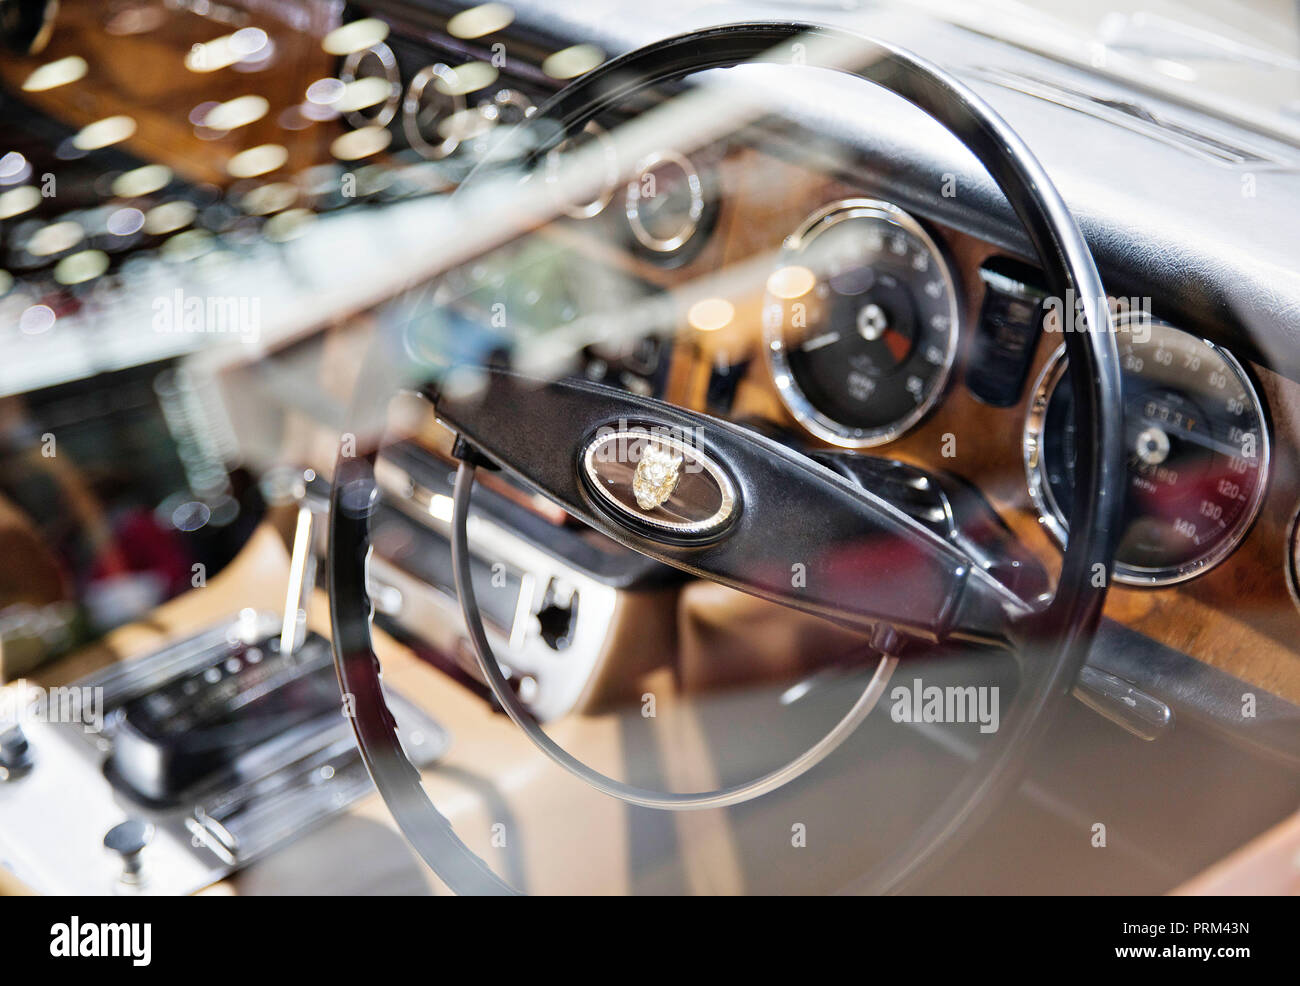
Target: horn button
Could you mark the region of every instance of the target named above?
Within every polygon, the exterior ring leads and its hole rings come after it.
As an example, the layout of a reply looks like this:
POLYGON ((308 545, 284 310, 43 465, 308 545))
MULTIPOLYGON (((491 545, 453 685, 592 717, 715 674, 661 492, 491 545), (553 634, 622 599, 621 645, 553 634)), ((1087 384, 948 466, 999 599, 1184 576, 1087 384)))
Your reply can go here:
POLYGON ((679 428, 650 425, 601 427, 583 448, 578 469, 588 489, 595 494, 592 499, 610 518, 645 535, 665 534, 673 538, 710 538, 722 532, 734 517, 739 505, 735 485, 725 470, 701 449, 691 434, 679 428))

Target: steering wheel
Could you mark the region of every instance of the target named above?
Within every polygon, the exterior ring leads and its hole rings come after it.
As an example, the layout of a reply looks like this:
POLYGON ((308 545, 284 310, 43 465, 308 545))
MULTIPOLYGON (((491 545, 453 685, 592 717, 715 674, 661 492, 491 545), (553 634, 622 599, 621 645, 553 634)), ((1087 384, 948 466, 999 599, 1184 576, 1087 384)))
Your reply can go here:
MULTIPOLYGON (((469 581, 465 518, 476 467, 502 468, 610 538, 669 566, 855 628, 869 629, 887 657, 899 636, 998 645, 1035 658, 1022 663, 1023 682, 1000 729, 965 776, 910 841, 878 867, 864 889, 891 892, 922 873, 1017 782, 1024 759, 1077 677, 1100 618, 1113 559, 1124 472, 1119 358, 1102 285, 1085 240, 1059 194, 1024 143, 985 101, 943 70, 905 51, 837 29, 798 23, 752 23, 710 28, 661 41, 613 60, 566 87, 520 126, 532 130, 534 158, 581 131, 598 113, 649 87, 707 70, 752 62, 788 64, 795 44, 800 63, 841 71, 891 90, 931 116, 966 144, 1007 196, 1039 257, 1052 295, 1083 300, 1065 342, 1076 401, 1077 487, 1056 593, 1044 607, 1020 600, 957 547, 875 492, 813 459, 745 428, 659 401, 584 382, 535 380, 503 368, 486 368, 487 394, 469 401, 426 389, 440 420, 459 436, 453 541, 458 591, 481 667, 508 712, 554 760, 613 796, 658 807, 716 807, 767 791, 810 767, 827 751, 820 744, 796 765, 736 790, 655 797, 598 775, 549 742, 506 686, 488 644, 469 581), (792 546, 807 563, 806 578, 793 585, 789 576, 792 546)), ((375 498, 373 454, 339 457, 332 493, 329 562, 335 660, 342 689, 353 701, 352 722, 364 761, 401 830, 427 863, 457 893, 514 892, 458 837, 430 800, 402 749, 380 686, 380 667, 371 642, 366 577, 369 517, 375 498)), ((850 730, 875 698, 866 693, 837 729, 850 730)), ((360 393, 358 406, 392 396, 360 393)))

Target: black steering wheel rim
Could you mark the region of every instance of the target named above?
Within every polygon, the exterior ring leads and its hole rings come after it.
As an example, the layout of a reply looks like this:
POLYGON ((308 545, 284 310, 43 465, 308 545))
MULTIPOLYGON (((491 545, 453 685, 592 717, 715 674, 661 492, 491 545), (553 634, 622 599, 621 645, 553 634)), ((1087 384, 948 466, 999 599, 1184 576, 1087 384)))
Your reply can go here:
MULTIPOLYGON (((968 147, 1009 199, 1043 265, 1047 288, 1054 297, 1084 299, 1081 323, 1064 334, 1074 389, 1079 456, 1076 468, 1078 491, 1056 594, 1046 609, 1024 628, 1026 638, 1047 644, 1053 657, 1039 663, 1014 700, 1020 710, 981 757, 985 770, 974 768, 908 844, 875 871, 864 889, 889 892, 935 863, 941 849, 980 818, 979 811, 1016 781, 1018 767, 1057 703, 1066 695, 1083 663, 1104 602, 1116 541, 1124 471, 1119 357, 1099 275, 1080 229, 1041 166, 1020 139, 987 103, 948 73, 906 51, 835 28, 792 22, 724 25, 669 38, 610 61, 562 90, 521 127, 549 120, 559 124, 548 141, 551 147, 605 110, 641 90, 703 71, 751 62, 782 63, 780 45, 814 40, 843 45, 866 63, 860 69, 808 59, 801 64, 830 68, 872 82, 901 96, 942 124, 968 147)), ((514 892, 458 837, 421 788, 419 775, 404 754, 380 686, 380 668, 370 635, 370 608, 365 581, 369 513, 355 504, 374 500, 373 456, 362 455, 338 460, 331 499, 329 581, 335 659, 342 691, 351 698, 353 728, 365 763, 403 834, 453 891, 471 893, 514 892)), ((358 387, 358 404, 392 396, 367 394, 358 387)))

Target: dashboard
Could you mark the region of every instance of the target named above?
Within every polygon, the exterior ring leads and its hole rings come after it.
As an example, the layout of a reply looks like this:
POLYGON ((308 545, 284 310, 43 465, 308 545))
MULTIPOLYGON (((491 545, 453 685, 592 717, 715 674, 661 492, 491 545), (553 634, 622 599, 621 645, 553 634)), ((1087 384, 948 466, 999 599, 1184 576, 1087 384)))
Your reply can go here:
MULTIPOLYGON (((846 450, 955 474, 976 485, 1049 570, 1059 559, 1073 490, 1072 400, 1059 350, 1074 313, 1046 298, 1031 256, 981 182, 938 152, 943 172, 923 179, 902 165, 925 154, 896 145, 887 161, 877 148, 846 140, 836 119, 809 123, 785 113, 704 151, 654 148, 635 163, 633 180, 612 180, 510 254, 444 276, 436 297, 447 316, 412 344, 458 348, 472 360, 519 339, 519 326, 497 326, 496 307, 529 315, 523 336, 574 322, 591 337, 572 353, 574 372, 769 431, 805 448, 846 450), (595 326, 596 315, 636 311, 638 321, 614 337, 595 326), (740 282, 713 292, 710 276, 738 270, 740 282)), ((527 8, 361 4, 283 35, 274 10, 238 17, 220 37, 197 16, 153 24, 109 24, 115 46, 166 43, 188 52, 189 88, 166 90, 154 76, 98 75, 94 105, 85 102, 81 52, 105 47, 104 27, 79 7, 68 12, 48 54, 8 61, 3 73, 29 104, 75 124, 53 158, 39 141, 24 149, 35 171, 108 160, 108 208, 84 198, 20 201, 31 185, 4 193, 10 280, 1 304, 39 340, 39 318, 94 324, 96 342, 52 362, 26 342, 7 371, 7 392, 29 391, 67 376, 166 359, 221 339, 221 333, 160 332, 119 347, 143 314, 131 305, 163 277, 183 276, 180 302, 219 276, 235 296, 259 296, 259 342, 288 352, 315 318, 264 282, 277 254, 294 251, 315 219, 319 258, 350 212, 396 206, 450 189, 474 169, 496 136, 619 45, 612 39, 581 42, 530 24, 527 8), (273 88, 303 80, 303 99, 275 115, 221 71, 227 64, 273 88), (95 120, 130 121, 135 132, 111 134, 95 120), (158 100, 159 112, 123 114, 143 98, 158 100), (213 169, 213 148, 227 156, 223 174, 213 169), (282 49, 264 68, 269 37, 282 49)), ((1137 245, 1102 237, 1098 245, 1125 367, 1129 487, 1111 613, 1124 624, 1289 698, 1300 696, 1300 670, 1287 642, 1297 626, 1293 383, 1286 347, 1240 327, 1242 305, 1198 304, 1232 288, 1227 277, 1190 293, 1168 283, 1169 266, 1116 263, 1137 245)), ((1217 141, 1184 127, 1177 135, 1197 154, 1281 174, 1286 159, 1277 144, 1217 141)), ((874 108, 883 126, 855 132, 854 141, 888 131, 897 145, 943 144, 887 100, 874 108)), ((365 310, 379 285, 344 295, 317 281, 320 311, 365 310)), ((1121 120, 1123 139, 1160 147, 1152 120, 1121 120)), ((199 436, 207 447, 231 447, 245 424, 236 406, 231 427, 199 436)), ((1117 123, 1110 109, 1070 104, 1079 122, 1117 123)), ((594 121, 579 141, 600 146, 605 127, 594 121)), ((311 281, 315 260, 289 267, 311 281)), ((1012 75, 980 70, 1006 88, 1012 75)))
MULTIPOLYGON (((650 284, 669 298, 641 334, 583 350, 580 373, 746 424, 802 448, 859 452, 960 476, 980 489, 1046 568, 1058 565, 1073 493, 1072 401, 1061 340, 1075 314, 1047 297, 1032 259, 891 202, 870 175, 855 180, 837 169, 813 169, 784 141, 765 134, 708 161, 675 168, 681 183, 667 186, 655 213, 678 248, 649 252, 609 248, 636 238, 635 194, 613 195, 589 216, 563 218, 549 234, 566 249, 620 270, 640 298, 650 284), (745 269, 749 280, 721 298, 699 293, 692 281, 719 267, 745 269), (717 215, 708 225, 694 222, 706 208, 717 215)), ((1123 365, 1128 479, 1123 526, 1108 614, 1162 642, 1288 697, 1296 697, 1295 662, 1285 636, 1300 617, 1295 602, 1295 515, 1300 499, 1293 448, 1294 382, 1224 345, 1166 319, 1164 298, 1135 295, 1109 298, 1123 365)), ((615 291, 613 308, 633 303, 615 291)))

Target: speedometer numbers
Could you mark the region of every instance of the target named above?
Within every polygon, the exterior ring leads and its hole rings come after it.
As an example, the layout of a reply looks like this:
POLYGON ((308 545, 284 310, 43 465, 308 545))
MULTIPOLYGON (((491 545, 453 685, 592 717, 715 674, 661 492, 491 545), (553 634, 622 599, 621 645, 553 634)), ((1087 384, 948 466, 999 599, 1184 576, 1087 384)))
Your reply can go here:
MULTIPOLYGON (((1270 447, 1264 411, 1252 383, 1239 363, 1222 348, 1161 322, 1130 318, 1117 321, 1119 351, 1122 365, 1127 482, 1115 572, 1117 581, 1146 586, 1174 584, 1202 573, 1227 557, 1246 534, 1259 511, 1268 478, 1270 447)), ((1076 456, 1073 395, 1062 347, 1040 377, 1026 423, 1024 442, 1029 489, 1043 522, 1064 546, 1074 493, 1076 456)))
POLYGON ((811 433, 836 446, 859 448, 888 443, 919 421, 940 397, 954 361, 957 342, 957 296, 950 268, 936 244, 914 218, 891 204, 867 199, 852 199, 833 203, 813 214, 787 239, 779 268, 769 277, 763 317, 768 356, 776 385, 787 408, 811 433))

